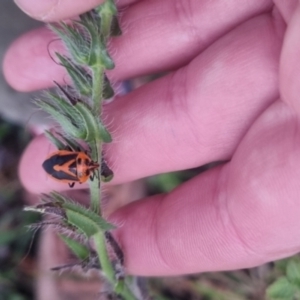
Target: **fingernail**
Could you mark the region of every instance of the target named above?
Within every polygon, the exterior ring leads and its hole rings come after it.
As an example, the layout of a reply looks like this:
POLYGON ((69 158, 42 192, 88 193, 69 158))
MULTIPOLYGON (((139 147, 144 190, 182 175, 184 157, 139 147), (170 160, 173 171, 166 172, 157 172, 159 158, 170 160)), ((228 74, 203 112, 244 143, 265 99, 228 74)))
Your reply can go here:
MULTIPOLYGON (((23 5, 22 2, 25 2, 22 0, 14 0, 15 4, 25 13, 30 16, 31 16, 30 12, 27 10, 26 5, 23 5)), ((28 2, 28 1, 24 1, 26 2, 28 2)))
POLYGON ((59 0, 14 0, 15 4, 23 11, 30 16, 31 16, 37 19, 43 20, 53 9, 57 4, 59 0))

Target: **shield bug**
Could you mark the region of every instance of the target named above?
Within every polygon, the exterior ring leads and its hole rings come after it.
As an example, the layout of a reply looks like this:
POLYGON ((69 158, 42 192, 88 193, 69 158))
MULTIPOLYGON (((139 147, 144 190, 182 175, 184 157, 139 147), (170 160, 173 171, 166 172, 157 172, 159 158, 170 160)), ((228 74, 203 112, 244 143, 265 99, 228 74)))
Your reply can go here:
POLYGON ((93 181, 95 174, 96 170, 99 169, 99 163, 93 161, 86 153, 79 151, 78 152, 69 150, 59 150, 49 155, 43 163, 42 166, 48 175, 52 178, 61 182, 68 183, 70 187, 73 187, 76 182, 81 183, 79 184, 86 182, 89 178, 93 181))

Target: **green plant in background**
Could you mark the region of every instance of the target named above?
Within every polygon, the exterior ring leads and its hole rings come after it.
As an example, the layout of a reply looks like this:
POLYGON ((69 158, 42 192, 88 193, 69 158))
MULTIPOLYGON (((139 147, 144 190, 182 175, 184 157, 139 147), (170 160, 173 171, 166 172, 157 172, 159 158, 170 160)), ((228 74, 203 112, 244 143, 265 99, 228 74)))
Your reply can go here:
POLYGON ((27 300, 32 299, 32 287, 33 273, 26 269, 26 266, 34 266, 32 259, 32 244, 33 240, 32 232, 28 230, 28 226, 34 222, 38 221, 37 216, 32 214, 25 214, 18 206, 22 203, 17 203, 18 199, 12 196, 10 203, 6 207, 6 213, 1 214, 0 225, 0 263, 1 267, 0 274, 0 299, 21 300, 27 300))
POLYGON ((297 255, 295 257, 277 262, 276 266, 278 270, 281 274, 275 280, 267 289, 267 295, 270 299, 275 300, 289 300, 300 299, 300 259, 297 255))
POLYGON ((35 242, 33 238, 36 232, 28 229, 29 225, 39 220, 39 216, 33 213, 29 214, 22 211, 23 205, 21 201, 22 197, 21 185, 17 179, 17 169, 18 161, 22 151, 29 140, 29 135, 25 133, 23 128, 11 124, 5 121, 0 118, 0 299, 19 300, 28 300, 33 298, 32 288, 33 290, 34 262, 33 258, 35 247, 35 242))
MULTIPOLYGON (((100 6, 80 16, 79 20, 74 21, 70 24, 64 23, 49 25, 50 29, 59 36, 68 51, 68 55, 56 54, 59 61, 69 74, 72 84, 65 88, 56 83, 57 87, 56 92, 46 92, 44 98, 36 101, 37 105, 52 116, 55 121, 61 126, 59 131, 49 131, 45 134, 59 150, 83 151, 87 150, 93 162, 99 163, 99 167, 90 181, 90 204, 89 208, 84 207, 73 201, 65 195, 55 192, 41 196, 42 204, 27 209, 54 216, 60 220, 56 227, 61 234, 61 238, 80 260, 81 267, 86 270, 93 268, 99 269, 104 278, 111 284, 111 295, 115 295, 124 299, 137 299, 130 286, 132 281, 125 276, 123 268, 123 254, 110 232, 115 227, 102 218, 101 209, 101 181, 109 181, 114 174, 106 165, 101 169, 104 162, 102 156, 102 144, 112 142, 110 134, 101 120, 102 112, 102 103, 104 99, 112 97, 113 91, 108 80, 105 75, 105 70, 114 68, 114 64, 106 49, 107 40, 111 35, 120 34, 120 30, 116 18, 117 10, 112 0, 108 0, 100 6), (114 255, 111 259, 108 254, 108 247, 114 255), (90 246, 92 241, 95 250, 90 246)), ((50 223, 42 222, 40 226, 45 226, 50 223)))

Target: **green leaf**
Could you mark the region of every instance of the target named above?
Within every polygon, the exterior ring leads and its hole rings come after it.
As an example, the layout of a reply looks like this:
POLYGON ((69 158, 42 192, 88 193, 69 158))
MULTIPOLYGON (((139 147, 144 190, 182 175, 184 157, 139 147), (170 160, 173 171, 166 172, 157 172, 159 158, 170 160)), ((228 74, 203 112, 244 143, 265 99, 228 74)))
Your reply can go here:
POLYGON ((91 67, 94 66, 101 64, 101 54, 103 50, 104 46, 102 43, 101 39, 101 35, 90 20, 84 20, 82 21, 78 21, 77 23, 83 27, 85 31, 89 34, 90 38, 89 37, 90 42, 89 47, 89 59, 87 63, 87 65, 91 67))
POLYGON ((64 235, 60 234, 59 236, 70 249, 80 260, 84 260, 88 258, 89 256, 89 249, 85 246, 78 242, 64 235))
POLYGON ((82 206, 77 203, 73 203, 69 198, 57 192, 54 191, 49 194, 42 194, 42 201, 45 202, 34 207, 25 207, 24 209, 28 211, 33 211, 38 212, 44 214, 53 214, 59 217, 63 221, 65 226, 71 227, 72 230, 77 229, 78 233, 84 234, 86 237, 90 237, 101 232, 109 231, 116 228, 115 226, 109 223, 100 216, 91 210, 82 206))
POLYGON ((99 15, 101 24, 100 27, 103 35, 106 40, 110 35, 113 35, 119 31, 113 30, 116 29, 120 29, 118 28, 112 26, 115 25, 113 21, 114 18, 117 14, 117 9, 115 4, 114 1, 108 0, 103 3, 103 4, 99 6, 94 9, 95 13, 99 15))
POLYGON ((281 299, 281 300, 285 299, 287 300, 292 299, 296 291, 296 287, 291 283, 290 283, 286 277, 280 277, 272 284, 268 287, 267 292, 267 296, 272 299, 281 299))
POLYGON ((51 132, 47 130, 46 131, 45 129, 44 134, 48 139, 51 143, 55 145, 57 149, 61 150, 65 149, 65 145, 56 137, 51 132))
POLYGON ((113 97, 114 95, 114 91, 106 75, 104 78, 103 96, 104 99, 108 99, 113 97))
POLYGON ((60 97, 52 93, 47 93, 56 102, 56 106, 61 109, 64 115, 65 116, 70 119, 72 124, 77 124, 80 132, 71 134, 76 137, 84 140, 88 142, 95 141, 93 140, 99 141, 110 142, 111 138, 107 130, 101 123, 98 116, 95 116, 92 111, 88 104, 81 101, 82 100, 77 99, 70 94, 62 87, 57 83, 56 84, 59 88, 67 99, 63 99, 60 97), (68 103, 67 101, 71 102, 72 104, 68 103), (80 133, 80 137, 77 134, 80 133))
POLYGON ((115 4, 113 0, 107 0, 102 4, 98 6, 95 8, 94 9, 97 14, 99 14, 101 20, 101 17, 106 14, 113 15, 117 15, 118 12, 115 4))
POLYGON ((291 283, 292 283, 300 287, 300 263, 299 259, 293 258, 295 259, 291 259, 288 263, 287 266, 286 274, 287 272, 287 277, 291 283))
MULTIPOLYGON (((51 115, 60 125, 66 133, 70 135, 79 139, 85 138, 86 134, 86 128, 83 126, 78 126, 80 127, 75 126, 73 121, 67 116, 60 111, 59 110, 55 105, 48 103, 45 101, 36 101, 36 105, 43 109, 43 110, 51 115)), ((78 124, 78 122, 75 123, 78 124)))
POLYGON ((74 104, 77 101, 75 99, 73 100, 72 96, 66 92, 67 91, 54 81, 54 82, 58 87, 60 91, 64 93, 63 95, 58 95, 54 93, 48 92, 44 94, 50 98, 46 101, 49 103, 53 103, 64 115, 68 116, 71 120, 75 120, 79 119, 80 122, 80 116, 74 107, 74 104), (74 102, 73 104, 71 101, 75 101, 74 102))
MULTIPOLYGON (((115 65, 109 54, 108 54, 104 40, 103 33, 104 29, 103 22, 101 22, 101 30, 100 30, 98 22, 90 13, 81 15, 81 21, 76 22, 77 24, 82 26, 87 33, 89 34, 90 38, 90 47, 89 52, 90 56, 89 59, 88 66, 93 67, 99 67, 100 65, 107 69, 113 69, 115 65)), ((109 23, 110 25, 110 20, 109 23)))
MULTIPOLYGON (((107 52, 105 43, 102 35, 103 31, 103 28, 100 30, 98 22, 92 15, 91 13, 87 13, 80 16, 81 21, 73 21, 78 27, 80 31, 85 33, 82 35, 89 36, 89 37, 85 39, 83 43, 86 47, 80 51, 78 45, 72 46, 73 52, 71 52, 72 59, 81 64, 85 63, 88 67, 102 66, 108 69, 114 68, 114 63, 107 52), (75 48, 78 48, 76 54, 75 48), (83 55, 87 56, 82 58, 79 56, 85 56, 83 55), (82 52, 82 54, 79 53, 82 52)), ((72 36, 75 41, 76 37, 74 33, 71 34, 70 29, 68 29, 68 35, 72 36)))
POLYGON ((85 150, 82 146, 82 145, 78 143, 75 139, 73 139, 70 137, 66 137, 59 133, 60 132, 55 132, 55 134, 47 130, 45 130, 44 134, 56 147, 56 148, 60 150, 64 150, 68 148, 68 146, 71 150, 76 151, 80 151, 84 152, 85 150))
POLYGON ((66 69, 73 82, 74 86, 79 94, 89 97, 92 95, 92 77, 87 72, 84 68, 74 64, 71 59, 70 59, 65 56, 61 55, 57 52, 56 54, 62 64, 66 69))
POLYGON ((100 121, 98 116, 94 116, 94 115, 91 110, 85 103, 81 102, 76 102, 75 106, 80 113, 81 117, 84 121, 86 125, 87 131, 87 135, 85 139, 88 142, 94 141, 94 140, 98 141, 102 141, 108 143, 112 141, 111 135, 110 134, 105 127, 100 121))
POLYGON ((9 133, 11 129, 11 126, 9 124, 3 123, 4 124, 0 124, 0 141, 2 141, 9 133))
POLYGON ((18 238, 19 232, 17 231, 10 230, 8 231, 0 231, 0 246, 4 246, 7 245, 12 242, 18 238))
POLYGON ((101 180, 104 182, 108 182, 112 180, 114 176, 114 175, 113 171, 109 168, 104 159, 102 157, 101 170, 101 180))
POLYGON ((62 206, 65 208, 68 222, 79 229, 83 233, 88 237, 92 237, 95 233, 110 230, 115 229, 115 227, 96 214, 92 211, 88 209, 72 203, 66 203, 62 206))
POLYGON ((49 28, 56 34, 60 37, 68 50, 72 58, 77 64, 84 65, 88 65, 90 57, 90 47, 88 42, 82 29, 71 26, 62 22, 58 25, 49 25, 49 28))
POLYGON ((51 192, 50 195, 58 202, 60 207, 65 211, 66 216, 66 220, 69 224, 74 226, 82 233, 89 237, 99 232, 102 232, 114 229, 116 227, 106 221, 101 217, 92 211, 76 203, 72 203, 69 199, 62 195, 57 192, 51 192))
POLYGON ((118 280, 116 284, 115 285, 114 291, 119 295, 122 294, 122 293, 124 289, 125 284, 124 280, 118 280))
POLYGON ((65 137, 62 136, 62 138, 66 145, 67 146, 73 150, 74 151, 80 151, 84 152, 85 150, 82 146, 82 145, 78 143, 75 139, 70 138, 72 137, 67 137, 63 136, 65 137))
POLYGON ((285 258, 287 259, 283 259, 276 261, 275 260, 275 265, 276 271, 279 271, 280 273, 284 273, 285 275, 286 271, 287 265, 289 261, 292 258, 285 258))
POLYGON ((110 70, 115 68, 115 66, 114 62, 110 56, 107 50, 103 46, 101 53, 99 53, 101 61, 101 65, 106 69, 110 70))
POLYGON ((118 36, 122 35, 122 30, 121 30, 117 16, 113 16, 112 20, 111 29, 111 36, 118 36))

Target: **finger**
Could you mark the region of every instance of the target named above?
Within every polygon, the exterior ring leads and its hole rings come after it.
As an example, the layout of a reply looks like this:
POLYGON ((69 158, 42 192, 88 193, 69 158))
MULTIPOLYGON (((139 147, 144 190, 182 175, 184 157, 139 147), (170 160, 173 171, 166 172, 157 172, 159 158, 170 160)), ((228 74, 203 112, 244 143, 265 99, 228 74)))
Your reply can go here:
POLYGON ((287 1, 273 0, 274 3, 280 12, 286 23, 288 23, 292 17, 293 14, 297 6, 298 2, 298 0, 289 0, 287 1))
MULTIPOLYGON (((251 20, 233 31, 213 45, 186 67, 142 87, 127 95, 118 98, 104 108, 105 120, 112 135, 114 142, 106 147, 107 159, 115 174, 114 183, 119 183, 159 173, 195 167, 212 161, 229 159, 241 138, 258 115, 278 97, 277 66, 281 42, 271 17, 267 15, 251 20)), ((51 180, 45 181, 45 174, 41 167, 43 160, 49 153, 49 146, 42 137, 31 144, 25 153, 20 166, 21 177, 24 184, 29 190, 37 192, 48 190, 52 184, 51 180)))
POLYGON ((300 34, 298 29, 300 25, 300 5, 298 1, 298 5, 288 25, 287 31, 285 37, 282 52, 280 66, 280 89, 283 100, 285 101, 295 109, 300 115, 300 106, 299 99, 300 87, 298 79, 300 75, 300 65, 299 61, 300 51, 300 34))
POLYGON ((116 236, 124 252, 126 270, 132 274, 148 276, 174 275, 200 272, 239 269, 252 267, 297 253, 300 249, 299 232, 300 221, 299 216, 300 211, 299 198, 300 188, 299 184, 300 168, 300 124, 299 119, 284 103, 276 103, 261 116, 245 137, 234 155, 231 162, 224 166, 218 167, 202 174, 177 188, 168 195, 159 195, 135 202, 122 209, 113 215, 111 220, 120 226, 116 232, 116 236))
MULTIPOLYGON (((44 1, 36 0, 14 0, 17 5, 26 13, 33 18, 46 22, 52 22, 70 18, 90 10, 104 2, 104 0, 94 0, 76 1, 76 3, 72 0, 42 0, 44 1)), ((120 3, 122 5, 127 5, 138 0, 121 0, 120 3)))
MULTIPOLYGON (((159 72, 177 68, 186 64, 218 38, 242 22, 256 15, 270 10, 272 4, 271 0, 249 1, 245 0, 241 1, 233 0, 224 2, 220 1, 214 6, 210 0, 202 1, 200 6, 198 0, 185 1, 184 5, 180 6, 181 1, 168 0, 164 1, 156 0, 152 1, 142 1, 121 12, 121 26, 123 30, 123 35, 112 40, 110 47, 112 56, 116 66, 115 70, 108 73, 109 77, 114 80, 120 80, 146 74, 159 72), (147 16, 146 19, 140 16, 147 16)), ((31 32, 23 36, 14 43, 8 51, 4 61, 4 73, 8 82, 17 90, 28 91, 49 87, 54 79, 62 83, 65 76, 62 68, 54 63, 48 52, 49 47, 52 53, 61 49, 58 42, 49 44, 54 38, 45 28, 31 32)))
POLYGON ((55 51, 64 54, 65 50, 61 43, 53 33, 48 28, 42 28, 33 30, 17 39, 11 46, 4 57, 3 66, 3 72, 6 80, 11 86, 17 90, 25 92, 35 90, 46 88, 53 86, 53 80, 60 82, 65 82, 66 76, 64 69, 55 59, 55 51))

